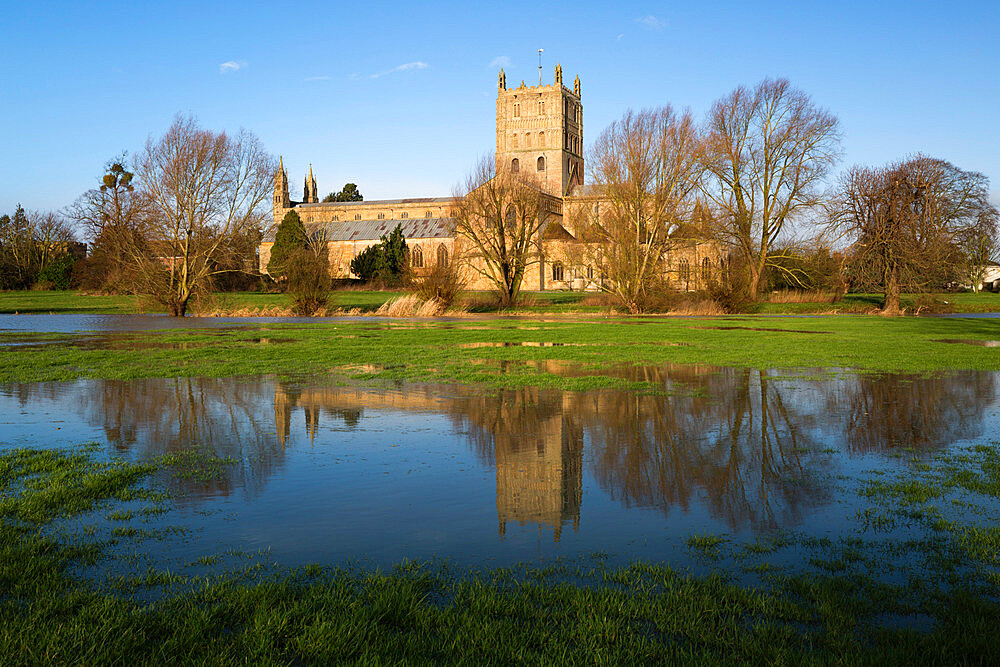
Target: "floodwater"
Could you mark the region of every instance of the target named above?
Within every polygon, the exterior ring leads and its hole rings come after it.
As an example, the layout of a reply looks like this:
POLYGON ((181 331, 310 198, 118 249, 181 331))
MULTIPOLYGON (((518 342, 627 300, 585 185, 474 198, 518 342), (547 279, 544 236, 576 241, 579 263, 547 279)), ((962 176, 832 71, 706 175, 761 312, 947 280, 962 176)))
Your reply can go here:
MULTIPOLYGON (((663 391, 643 394, 608 390, 577 392, 536 389, 480 391, 454 386, 407 384, 356 386, 319 376, 291 382, 268 378, 183 378, 0 385, 0 447, 35 446, 60 447, 96 440, 108 452, 137 460, 198 448, 235 461, 218 480, 199 481, 161 472, 157 480, 171 487, 176 508, 164 521, 192 529, 161 548, 164 555, 182 564, 205 554, 265 549, 270 560, 283 564, 367 562, 382 566, 409 559, 446 558, 465 565, 497 565, 603 553, 622 563, 638 558, 682 563, 688 556, 685 541, 691 534, 724 534, 740 540, 784 530, 822 537, 848 534, 856 529, 856 480, 871 471, 892 472, 904 469, 907 457, 927 455, 976 442, 1000 427, 996 372, 963 372, 922 376, 773 371, 703 366, 655 367, 627 366, 617 372, 658 385, 663 391)), ((573 374, 576 369, 553 362, 546 371, 573 374)))

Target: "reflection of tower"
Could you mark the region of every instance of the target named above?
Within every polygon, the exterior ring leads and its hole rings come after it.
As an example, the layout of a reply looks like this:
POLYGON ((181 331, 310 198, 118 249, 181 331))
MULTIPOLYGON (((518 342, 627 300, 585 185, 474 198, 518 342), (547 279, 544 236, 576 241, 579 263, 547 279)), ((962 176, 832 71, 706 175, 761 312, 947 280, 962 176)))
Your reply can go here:
POLYGON ((533 442, 524 440, 522 432, 495 439, 496 451, 497 504, 500 536, 505 534, 507 521, 513 520, 522 523, 535 523, 553 527, 555 541, 559 541, 563 523, 571 520, 574 530, 578 530, 582 492, 582 430, 576 428, 564 412, 539 423, 537 439, 533 442))
POLYGON ((313 405, 304 405, 303 407, 306 424, 306 429, 310 440, 310 444, 314 443, 315 435, 318 429, 320 412, 320 407, 313 405))
POLYGON ((285 447, 290 431, 290 425, 291 411, 295 403, 295 397, 284 391, 280 386, 275 388, 274 402, 275 426, 278 442, 281 447, 285 447))

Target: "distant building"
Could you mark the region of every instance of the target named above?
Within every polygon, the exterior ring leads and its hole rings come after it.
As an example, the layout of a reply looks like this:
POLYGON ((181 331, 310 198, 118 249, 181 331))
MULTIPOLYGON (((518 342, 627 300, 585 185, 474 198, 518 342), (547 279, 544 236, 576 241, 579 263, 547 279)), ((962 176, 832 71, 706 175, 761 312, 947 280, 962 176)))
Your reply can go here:
MULTIPOLYGON (((531 170, 549 199, 550 219, 539 240, 539 262, 529 267, 522 288, 529 290, 595 289, 602 277, 585 261, 581 246, 589 242, 582 222, 590 213, 599 218, 602 206, 608 206, 600 191, 584 184, 583 121, 580 78, 576 76, 572 90, 563 85, 562 66, 556 65, 553 85, 507 87, 504 70, 499 72, 496 114, 496 138, 495 151, 498 167, 516 171, 531 170)), ((319 202, 318 188, 311 165, 305 178, 302 202, 290 200, 289 181, 282 159, 274 179, 273 222, 265 234, 259 253, 260 270, 265 273, 277 228, 287 212, 295 209, 305 226, 325 225, 332 277, 351 278, 350 260, 401 224, 414 268, 419 270, 454 261, 460 248, 455 233, 455 207, 460 201, 454 197, 413 198, 352 202, 319 202)), ((721 252, 696 225, 686 225, 682 231, 682 240, 668 259, 668 279, 680 289, 703 289, 720 268, 721 252)), ((471 289, 491 289, 492 283, 476 271, 466 273, 466 285, 471 289)))

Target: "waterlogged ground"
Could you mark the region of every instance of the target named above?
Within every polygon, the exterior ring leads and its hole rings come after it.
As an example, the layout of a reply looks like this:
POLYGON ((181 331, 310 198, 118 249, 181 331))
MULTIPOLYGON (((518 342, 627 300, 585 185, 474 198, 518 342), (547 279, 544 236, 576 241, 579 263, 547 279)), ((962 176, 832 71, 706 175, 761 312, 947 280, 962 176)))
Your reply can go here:
POLYGON ((989 319, 779 318, 517 320, 266 322, 191 321, 187 331, 162 318, 13 317, 0 321, 0 606, 0 662, 187 662, 294 664, 357 662, 886 663, 1000 661, 995 629, 1000 626, 1000 349, 1000 327, 989 319))
MULTIPOLYGON (((744 369, 707 366, 627 366, 616 371, 657 391, 476 390, 460 386, 394 382, 375 387, 332 378, 165 378, 0 385, 0 441, 4 450, 23 447, 63 448, 94 441, 101 456, 161 464, 152 482, 172 495, 169 512, 144 514, 141 507, 89 516, 84 524, 101 534, 157 536, 128 567, 194 571, 229 566, 249 552, 277 565, 340 564, 387 567, 405 560, 446 559, 461 566, 495 566, 599 556, 617 565, 637 560, 663 562, 696 573, 724 567, 743 580, 777 569, 798 572, 817 566, 815 546, 868 537, 900 541, 922 539, 924 527, 882 519, 864 490, 875 481, 909 474, 937 460, 962 454, 1000 433, 999 373, 972 371, 918 375, 744 369), (746 561, 746 545, 770 544, 768 565, 746 561)), ((889 581, 904 577, 915 564, 912 552, 881 560, 880 571, 889 581)), ((573 375, 579 370, 552 362, 546 372, 573 375)), ((951 504, 949 512, 963 513, 964 505, 951 504)))

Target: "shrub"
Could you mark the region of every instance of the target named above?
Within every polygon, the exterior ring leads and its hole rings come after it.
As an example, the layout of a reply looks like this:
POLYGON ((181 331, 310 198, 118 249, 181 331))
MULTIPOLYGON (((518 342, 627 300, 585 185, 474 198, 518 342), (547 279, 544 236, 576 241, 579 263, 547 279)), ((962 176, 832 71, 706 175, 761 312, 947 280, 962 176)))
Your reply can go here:
POLYGON ((47 289, 65 290, 69 288, 76 259, 70 255, 64 255, 49 262, 38 274, 37 279, 37 284, 47 283, 53 286, 47 289))
POLYGON ((408 281, 411 289, 419 298, 425 301, 435 299, 441 303, 444 308, 450 307, 464 287, 459 271, 455 263, 450 263, 446 265, 437 264, 427 273, 420 276, 411 276, 408 281))
POLYGON ((329 298, 330 283, 328 258, 325 253, 316 253, 308 249, 301 249, 288 256, 284 266, 287 283, 286 290, 292 297, 292 309, 295 314, 301 316, 309 316, 327 305, 329 298))
POLYGON ((352 272, 365 282, 376 282, 386 286, 397 286, 402 282, 407 264, 407 256, 406 244, 402 231, 401 225, 398 224, 389 236, 382 236, 378 244, 368 247, 352 260, 350 266, 352 272))

